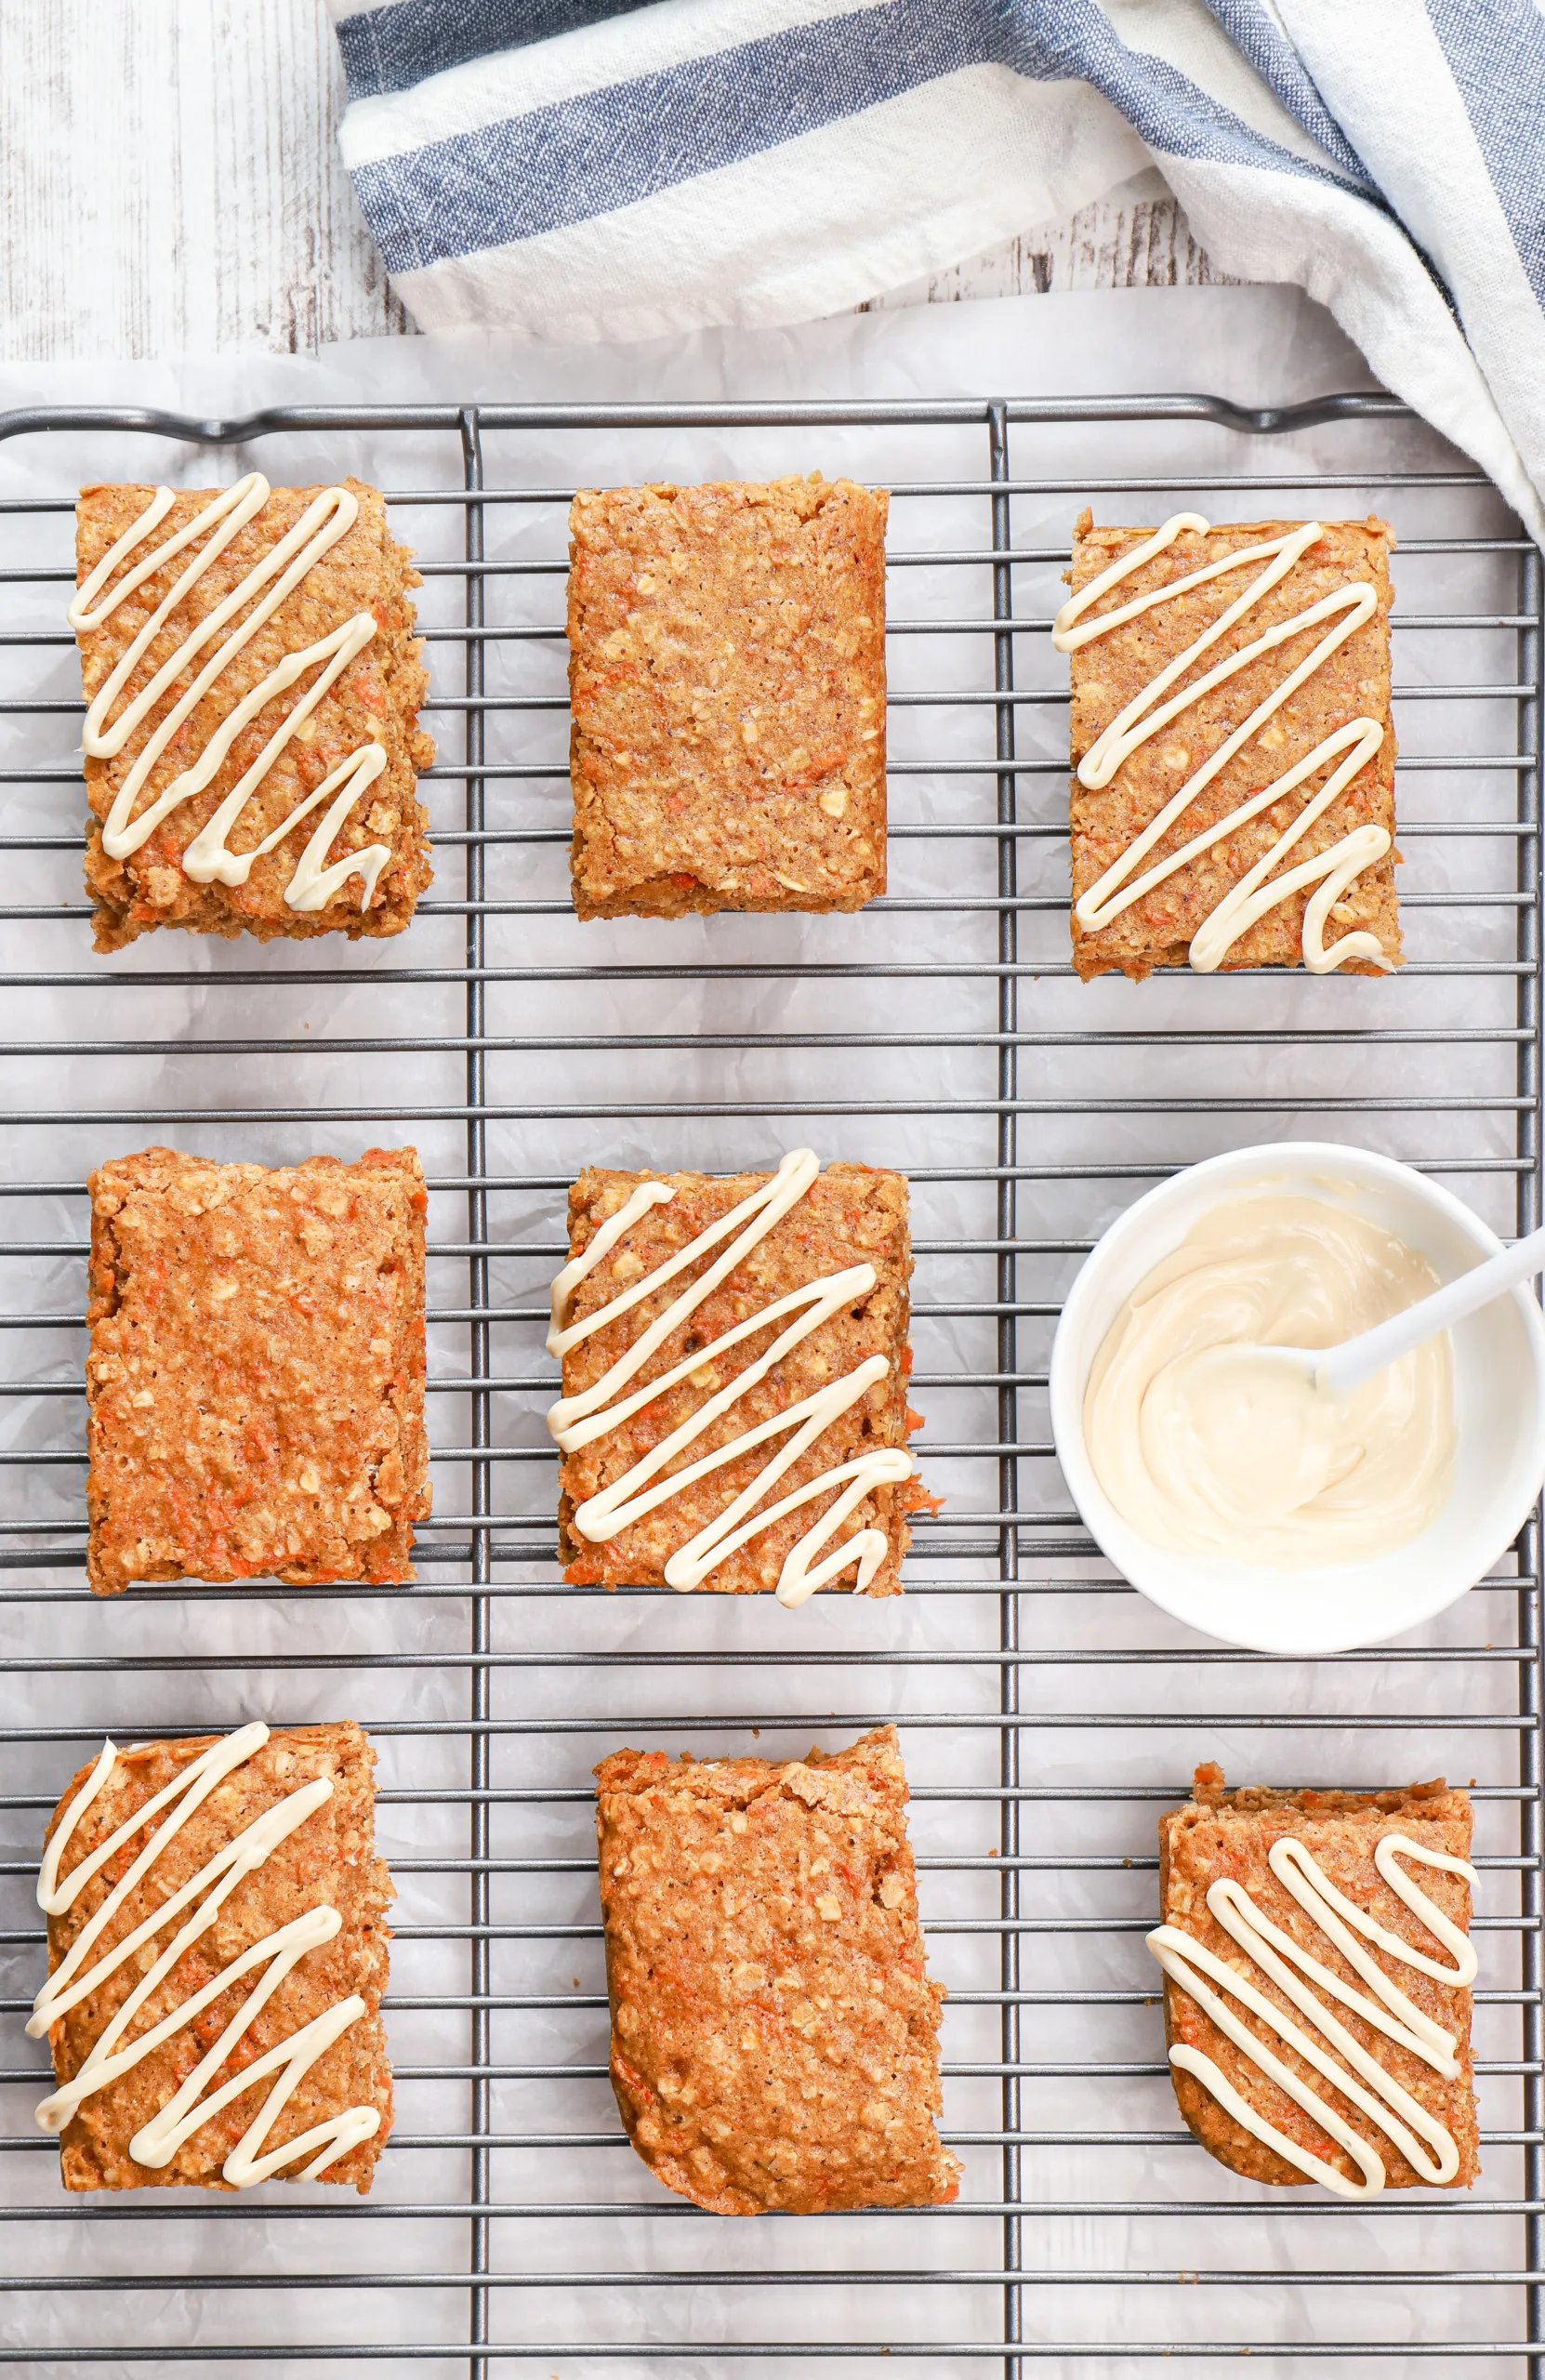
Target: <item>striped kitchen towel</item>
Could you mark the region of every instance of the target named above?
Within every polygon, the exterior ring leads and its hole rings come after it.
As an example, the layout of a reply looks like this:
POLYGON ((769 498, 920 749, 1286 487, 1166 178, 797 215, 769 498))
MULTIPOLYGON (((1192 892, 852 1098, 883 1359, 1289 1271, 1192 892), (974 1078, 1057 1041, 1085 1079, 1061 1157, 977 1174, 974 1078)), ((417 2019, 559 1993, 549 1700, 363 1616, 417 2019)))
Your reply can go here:
POLYGON ((402 298, 424 328, 495 324, 550 340, 632 339, 713 324, 775 324, 837 311, 1079 206, 1151 165, 1159 166, 1215 264, 1248 281, 1295 283, 1327 305, 1382 380, 1484 465, 1540 534, 1545 451, 1545 21, 1539 0, 332 0, 350 92, 339 137, 363 207, 402 298))

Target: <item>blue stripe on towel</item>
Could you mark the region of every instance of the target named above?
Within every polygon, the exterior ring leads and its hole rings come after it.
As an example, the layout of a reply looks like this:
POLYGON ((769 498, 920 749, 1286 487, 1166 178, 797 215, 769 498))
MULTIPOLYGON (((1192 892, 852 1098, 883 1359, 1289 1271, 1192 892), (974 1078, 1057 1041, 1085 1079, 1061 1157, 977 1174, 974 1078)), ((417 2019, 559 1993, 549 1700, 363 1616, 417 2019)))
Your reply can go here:
POLYGON ((1084 79, 1104 92, 1158 152, 1254 166, 1345 187, 1341 174, 1306 162, 1253 130, 1159 58, 1129 52, 1091 0, 1063 0, 1053 25, 1034 21, 1038 10, 1004 0, 886 0, 884 5, 792 29, 366 165, 356 170, 356 188, 390 271, 402 273, 604 215, 717 168, 731 165, 969 67, 997 63, 1035 80, 1084 79))
POLYGON ((1288 112, 1344 172, 1369 192, 1372 186, 1361 161, 1299 56, 1260 0, 1204 0, 1207 7, 1236 47, 1288 112))
POLYGON ((1491 181, 1537 300, 1545 306, 1545 16, 1532 0, 1428 0, 1429 17, 1464 103, 1491 181), (1505 57, 1507 72, 1498 71, 1505 57))
POLYGON ((530 45, 647 6, 647 0, 388 0, 388 4, 342 20, 336 28, 350 100, 406 90, 433 74, 482 57, 530 45))

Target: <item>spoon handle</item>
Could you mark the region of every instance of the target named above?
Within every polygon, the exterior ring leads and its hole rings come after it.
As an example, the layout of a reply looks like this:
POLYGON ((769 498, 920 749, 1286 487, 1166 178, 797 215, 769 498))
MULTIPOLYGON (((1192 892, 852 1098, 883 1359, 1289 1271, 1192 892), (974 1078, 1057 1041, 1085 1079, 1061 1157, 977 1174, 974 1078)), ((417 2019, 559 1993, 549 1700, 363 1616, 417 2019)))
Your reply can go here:
POLYGON ((1327 1394, 1340 1398, 1440 1331, 1459 1321, 1545 1268, 1545 1231, 1543 1227, 1461 1275, 1402 1313, 1327 1352, 1315 1367, 1315 1383, 1327 1394))

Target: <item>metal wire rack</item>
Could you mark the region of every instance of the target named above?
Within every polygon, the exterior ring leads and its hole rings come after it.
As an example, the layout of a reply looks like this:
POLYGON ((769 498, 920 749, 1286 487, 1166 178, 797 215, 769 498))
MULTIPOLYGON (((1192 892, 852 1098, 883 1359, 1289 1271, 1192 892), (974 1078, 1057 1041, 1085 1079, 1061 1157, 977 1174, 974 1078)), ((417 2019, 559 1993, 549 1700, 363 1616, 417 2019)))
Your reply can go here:
POLYGON ((1210 398, 756 406, 291 408, 233 422, 78 409, 0 416, 0 1080, 6 1088, 0 1442, 4 2045, 0 2047, 0 2363, 42 2373, 204 2363, 253 2372, 731 2373, 906 2360, 942 2374, 1113 2372, 1249 2352, 1274 2373, 1407 2356, 1452 2373, 1545 2371, 1538 1527, 1453 1615, 1398 1646, 1306 1668, 1232 1654, 1171 1627, 1102 1564, 1058 1485, 1044 1409, 1049 1331, 1081 1251, 1147 1182, 1211 1149, 1296 1132, 1368 1141, 1447 1177, 1505 1232, 1540 1220, 1539 557, 1494 491, 1387 397, 1356 395, 1259 414, 1210 398), (256 460, 276 480, 373 476, 424 569, 438 880, 405 940, 335 950, 149 937, 112 961, 89 956, 79 884, 78 681, 61 613, 79 474, 225 481, 256 460), (380 1749, 382 1839, 401 1891, 390 2010, 400 2125, 371 2201, 275 2184, 243 2198, 66 2198, 31 2113, 41 2061, 20 2030, 42 1959, 31 1884, 43 1814, 99 1735, 355 1714, 380 1749), (579 1162, 748 1165, 801 1140, 911 1172, 923 1467, 946 1507, 919 1527, 903 1606, 822 1595, 808 1610, 567 1588, 555 1569, 542 1289, 560 1254, 562 1194, 579 1162), (1065 692, 1047 638, 1073 514, 1087 499, 1107 519, 1382 510, 1400 534, 1395 669, 1407 969, 1388 986, 1261 976, 1080 987, 1065 961, 1065 692), (796 1751, 891 1716, 903 1726, 931 1964, 947 1984, 944 2131, 968 2162, 960 2203, 927 2214, 725 2223, 667 2197, 630 2156, 611 2109, 587 1771, 619 1742, 796 1751), (431 1176, 430 1360, 437 1502, 412 1591, 148 1590, 97 1606, 81 1575, 85 1172, 155 1138, 268 1161, 412 1138, 431 1176), (819 468, 891 485, 891 894, 858 919, 734 919, 580 928, 568 913, 563 511, 574 483, 819 468), (1370 2212, 1236 2183, 1177 2129, 1142 1937, 1154 1901, 1153 1820, 1202 1756, 1277 1782, 1477 1778, 1484 1956, 1477 2023, 1486 2176, 1474 2194, 1406 2193, 1370 2212))

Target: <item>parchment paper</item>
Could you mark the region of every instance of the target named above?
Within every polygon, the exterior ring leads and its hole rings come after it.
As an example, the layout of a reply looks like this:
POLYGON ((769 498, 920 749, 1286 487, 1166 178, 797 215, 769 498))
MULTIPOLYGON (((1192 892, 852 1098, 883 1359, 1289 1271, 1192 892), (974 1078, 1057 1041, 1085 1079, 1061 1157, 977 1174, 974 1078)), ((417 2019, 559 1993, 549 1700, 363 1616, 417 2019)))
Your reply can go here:
MULTIPOLYGON (((665 1603, 543 1598, 495 1602, 493 1849, 497 1859, 566 1865, 498 1874, 492 1915, 504 1927, 573 1929, 556 1941, 497 1940, 496 1993, 552 2001, 495 2015, 492 2060, 554 2075, 494 2082, 491 2193, 504 2206, 628 2202, 629 2217, 514 2215, 493 2222, 492 2336, 531 2351, 542 2342, 615 2343, 615 2358, 532 2355, 527 2369, 726 2380, 746 2341, 883 2342, 944 2375, 1001 2336, 996 1598, 923 1593, 876 1606, 825 1594, 798 1614, 705 1596, 665 1603), (956 1995, 945 2016, 946 2132, 966 2137, 961 2208, 941 2216, 753 2223, 701 2219, 655 2186, 615 2137, 588 1800, 590 1765, 625 1740, 673 1749, 804 1750, 854 1733, 854 1721, 896 1713, 913 1784, 931 1966, 956 1995), (704 2276, 692 2287, 563 2285, 581 2271, 704 2276), (777 2285, 807 2268, 905 2276, 876 2287, 777 2285)), ((586 1160, 707 1167, 765 1162, 809 1137, 823 1153, 908 1167, 914 1175, 920 1375, 991 1373, 991 1258, 949 1252, 992 1237, 991 1183, 948 1178, 994 1161, 997 989, 992 976, 608 977, 604 968, 746 960, 991 965, 997 945, 991 838, 896 841, 891 891, 905 902, 963 888, 984 905, 854 919, 746 918, 581 928, 567 915, 516 910, 489 919, 495 965, 590 971, 565 985, 493 984, 489 1170, 540 1185, 494 1193, 500 1305, 529 1317, 559 1248, 563 1183, 586 1160), (681 1054, 592 1044, 655 1034, 797 1038, 681 1054), (800 1034, 875 1036, 873 1046, 816 1051, 800 1034), (650 1103, 707 1111, 683 1124, 651 1119, 650 1103), (884 1037, 937 1037, 935 1047, 885 1047, 884 1037)), ((427 907, 405 940, 342 957, 348 985, 308 985, 308 952, 152 936, 111 967, 89 957, 75 849, 8 853, 5 1180, 59 1186, 5 1202, 3 1237, 44 1250, 7 1266, 8 1314, 78 1315, 86 1170, 100 1157, 165 1137, 215 1155, 276 1161, 411 1138, 443 1183, 465 1170, 459 1048, 370 1052, 465 1029, 462 985, 398 984, 401 964, 455 969, 465 920, 427 907), (304 1127, 209 1116, 296 1102, 401 1113, 304 1127), (61 1038, 171 1053, 58 1056, 61 1038), (232 1054, 241 1039, 301 1044, 300 1054, 232 1054)), ((1295 2192, 1295 2211, 1210 2165, 1177 2128, 1151 2003, 1029 2006, 1023 2254, 1032 2271, 1089 2275, 1025 2292, 1025 2333, 1047 2373, 1147 2372, 1136 2342, 1411 2344, 1379 2369, 1431 2369, 1417 2351, 1521 2335, 1516 2289, 1314 2288, 1316 2269, 1507 2271, 1522 2260, 1518 2150, 1494 2146, 1477 2203, 1363 2213, 1295 2192), (1222 2290, 1183 2277, 1216 2268, 1253 2276, 1222 2290), (1178 2198, 1216 2203, 1204 2220, 1163 2211, 1178 2198)), ((1164 1801, 1098 1798, 1126 1786, 1159 1797, 1219 1757, 1237 1780, 1516 1779, 1515 1674, 1503 1659, 1439 1666, 1423 1650, 1510 1640, 1512 1606, 1481 1593, 1414 1641, 1367 1661, 1278 1667, 1241 1658, 1134 1669, 1134 1647, 1198 1651, 1197 1640, 1127 1594, 1097 1562, 1039 1567, 1068 1590, 1026 1597, 1023 1984, 1147 1994, 1154 1818, 1164 1801)), ((44 1816, 99 1732, 354 1714, 374 1726, 399 1890, 390 2038, 399 2067, 465 2068, 466 2013, 421 2003, 467 1990, 465 1940, 413 1930, 464 1926, 466 1604, 428 1560, 424 1593, 310 1605, 302 1595, 2 1606, 7 2075, 41 2072, 20 2016, 42 1972, 29 1870, 44 1816)), ((1054 1309, 1077 1248, 1144 1185, 1142 1170, 1298 1131, 1472 1167, 1449 1178, 1502 1230, 1512 1227, 1513 1047, 1360 1044, 1369 1013, 1415 1036, 1514 1025, 1512 979, 1413 973, 1393 985, 1293 980, 1025 985, 1023 1295, 1054 1309), (1284 1031, 1330 1020, 1349 1037, 1229 1048, 1244 1025, 1284 1031), (1147 1104, 1215 1092, 1235 1106, 1199 1120, 1147 1104), (1218 1037, 1138 1051, 1134 1025, 1218 1037)), ((0 374, 0 403, 137 403, 236 413, 268 403, 928 395, 1212 388, 1250 403, 1368 384, 1327 316, 1280 290, 1111 292, 882 314, 649 348, 535 351, 448 338, 232 362, 0 374)), ((264 2371, 310 2372, 306 2349, 333 2348, 335 2370, 464 2369, 468 2082, 441 2072, 400 2085, 399 2131, 372 2202, 432 2211, 363 2222, 320 2186, 206 2205, 149 2197, 159 2220, 105 2224, 59 2191, 50 2148, 29 2140, 36 2080, 7 2082, 0 2260, 16 2276, 114 2274, 129 2294, 31 2293, 7 2300, 7 2335, 59 2373, 73 2347, 294 2345, 264 2371), (391 2274, 395 2291, 265 2285, 289 2275, 391 2274), (254 2290, 211 2290, 201 2275, 242 2275, 254 2290)), ((1018 470, 1063 479, 1050 496, 1014 499, 1014 542, 1063 549, 1089 475, 1130 475, 1103 518, 1161 518, 1155 477, 1191 475, 1218 518, 1380 506, 1391 462, 1447 473, 1458 460, 1420 426, 1242 441, 1213 429, 1014 433, 1018 470), (1365 477, 1333 497, 1243 491, 1238 476, 1327 470, 1365 477)), ((984 473, 981 430, 551 433, 489 438, 490 484, 561 489, 578 481, 756 474, 792 467, 894 483, 984 473)), ((191 484, 261 464, 276 481, 350 471, 424 492, 459 484, 455 442, 330 433, 217 458, 106 434, 0 444, 0 496, 67 495, 88 477, 167 476, 191 484)), ((4 691, 59 713, 0 712, 5 768, 57 764, 63 781, 0 782, 5 833, 66 838, 80 813, 62 586, 0 584, 5 626, 56 641, 4 655, 4 691)), ((1412 839, 1403 891, 1492 897, 1469 908, 1407 906, 1417 959, 1512 958, 1513 841, 1505 835, 1412 839)), ((992 710, 896 707, 897 824, 988 825, 992 710)), ((78 1516, 80 1397, 11 1397, 0 1408, 13 1515, 78 1516)), ((495 826, 540 826, 551 840, 492 849, 490 896, 563 901, 568 790, 562 777, 496 780, 495 826)), ((490 759, 561 769, 561 639, 497 642, 490 685, 553 707, 500 714, 490 759)), ((1022 640, 1021 749, 1054 764, 1023 785, 1023 817, 1065 821, 1063 671, 1043 640, 1022 640)), ((497 1510, 550 1512, 552 1471, 538 1386, 495 1400, 497 1510)), ((1411 554, 1397 566, 1402 612, 1513 604, 1513 557, 1411 554)), ((993 1509, 992 1463, 933 1456, 951 1523, 911 1567, 920 1585, 988 1573, 957 1515, 993 1509)), ((1402 777, 1402 817, 1500 825, 1512 815, 1507 769, 1425 770, 1402 777)), ((1406 754, 1507 755, 1512 704, 1433 701, 1405 706, 1406 754)), ((1512 641, 1454 629, 1401 640, 1397 680, 1407 685, 1508 682, 1512 641)), ((1063 966, 1065 854, 1055 832, 1022 842, 1023 954, 1063 966)), ((892 689, 991 690, 985 639, 899 635, 892 689)), ((1506 539, 1501 505, 1484 490, 1406 490, 1396 522, 1409 546, 1458 533, 1506 539)), ((893 621, 982 618, 982 573, 896 564, 893 621)), ((899 497, 891 554, 984 543, 984 499, 899 497)), ((79 1329, 42 1324, 5 1334, 13 1378, 78 1381, 79 1329)), ((491 508, 489 551, 558 561, 561 507, 491 508)), ((997 1435, 989 1387, 920 1392, 935 1445, 997 1435)), ((6 570, 69 554, 65 515, 5 515, 6 570)), ((489 616, 556 627, 561 576, 494 584, 489 616)), ((437 900, 459 898, 454 780, 434 787, 437 900)), ((501 1378, 550 1369, 526 1318, 495 1326, 492 1365, 501 1378)), ((424 557, 459 550, 456 507, 398 517, 424 557)), ((431 1373, 465 1371, 465 1329, 431 1323, 431 1373)), ((1484 1985, 1517 1980, 1516 1934, 1486 1936, 1484 1985)), ((1483 2123, 1517 2129, 1518 2082, 1483 2084, 1483 2123)), ((1515 1805, 1481 1805, 1483 1849, 1516 1849, 1515 1805)), ((1483 2056, 1516 2058, 1512 2008, 1486 2008, 1483 2056)), ((1021 1501, 1065 1506, 1052 1464, 1021 1464, 1021 1501)), ((1026 565, 1016 611, 1054 607, 1056 567, 1026 565)), ((429 626, 459 617, 460 581, 434 578, 421 602, 429 626)), ((431 1266, 431 1308, 466 1302, 465 1265, 431 1266)), ((464 1200, 437 1193, 431 1236, 459 1245, 464 1200)), ((437 1512, 464 1513, 466 1469, 437 1467, 437 1512)), ((439 1395, 442 1447, 466 1445, 461 1398, 439 1395)), ((1042 1368, 1050 1315, 1030 1317, 1020 1359, 1042 1368)), ((1489 1871, 1484 1908, 1516 1908, 1516 1881, 1489 1871)), ((457 648, 436 648, 437 691, 456 694, 457 648)), ((812 2348, 791 2367, 812 2374, 854 2368, 812 2348)), ((1024 1399, 1023 1435, 1044 1443, 1044 1399, 1024 1399)))

